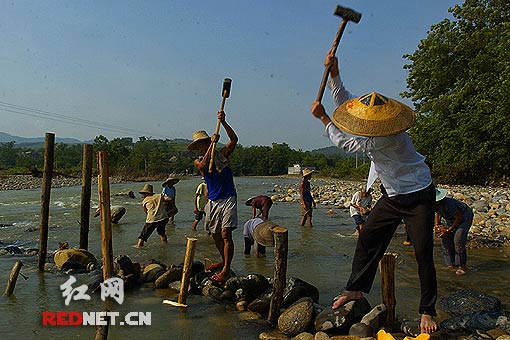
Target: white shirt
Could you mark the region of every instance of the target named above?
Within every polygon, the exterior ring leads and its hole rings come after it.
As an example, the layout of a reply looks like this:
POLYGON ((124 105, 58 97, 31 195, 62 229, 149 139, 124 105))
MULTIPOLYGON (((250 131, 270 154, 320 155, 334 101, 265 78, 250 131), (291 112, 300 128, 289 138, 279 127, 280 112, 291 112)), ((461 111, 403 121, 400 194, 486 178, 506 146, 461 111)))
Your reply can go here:
MULTIPOLYGON (((395 135, 380 137, 367 137, 349 134, 341 130, 331 122, 326 126, 324 134, 338 147, 349 153, 366 153, 371 160, 371 165, 367 185, 367 190, 379 177, 389 197, 419 191, 429 186, 432 182, 429 168, 425 163, 425 157, 416 151, 408 134, 404 132, 395 135)), ((350 93, 344 88, 339 76, 327 80, 335 102, 338 106, 351 97, 350 93)))
MULTIPOLYGON (((372 197, 370 193, 368 196, 361 196, 361 191, 356 191, 351 200, 351 204, 354 204, 358 206, 362 207, 366 209, 367 207, 372 205, 372 197)), ((351 217, 355 215, 361 215, 361 213, 360 209, 355 207, 351 205, 350 208, 350 213, 351 217)))

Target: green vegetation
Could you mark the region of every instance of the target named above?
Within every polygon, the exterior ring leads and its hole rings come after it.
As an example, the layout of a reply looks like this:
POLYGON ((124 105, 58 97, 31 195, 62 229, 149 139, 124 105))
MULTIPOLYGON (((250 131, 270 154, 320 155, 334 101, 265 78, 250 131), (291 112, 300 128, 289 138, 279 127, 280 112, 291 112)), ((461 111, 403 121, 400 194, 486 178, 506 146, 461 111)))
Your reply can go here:
MULTIPOLYGON (((128 179, 147 178, 162 178, 171 173, 192 175, 196 173, 192 162, 199 155, 186 149, 189 141, 181 140, 159 140, 142 137, 134 144, 130 138, 117 138, 110 141, 105 136, 97 136, 94 141, 94 151, 106 151, 108 155, 109 170, 112 175, 128 179)), ((360 158, 357 168, 355 158, 347 158, 339 149, 336 154, 328 150, 327 155, 323 154, 319 151, 298 151, 291 149, 286 143, 280 144, 275 143, 271 146, 254 146, 248 147, 238 146, 231 157, 231 166, 236 176, 271 176, 287 174, 288 168, 297 163, 315 167, 325 176, 348 178, 363 178, 367 175, 369 162, 360 158)), ((0 144, 0 174, 17 174, 38 173, 37 169, 41 169, 43 164, 43 150, 16 146, 14 142, 0 144)), ((72 176, 78 176, 81 170, 82 154, 82 146, 78 144, 68 144, 56 143, 55 148, 55 172, 72 176)))
POLYGON ((409 91, 402 95, 413 100, 419 117, 416 124, 411 131, 411 135, 417 149, 426 156, 434 176, 444 183, 449 182, 482 184, 492 181, 505 180, 510 171, 510 2, 499 0, 466 0, 462 6, 456 6, 450 9, 455 20, 446 19, 432 26, 426 39, 422 40, 417 50, 411 55, 403 56, 412 62, 404 67, 409 70, 408 83, 409 91))

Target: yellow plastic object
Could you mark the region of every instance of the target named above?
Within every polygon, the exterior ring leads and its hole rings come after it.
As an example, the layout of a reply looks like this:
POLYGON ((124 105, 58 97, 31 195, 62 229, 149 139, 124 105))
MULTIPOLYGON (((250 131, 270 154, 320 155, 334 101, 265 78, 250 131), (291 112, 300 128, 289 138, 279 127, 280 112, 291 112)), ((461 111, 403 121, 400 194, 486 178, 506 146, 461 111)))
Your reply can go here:
POLYGON ((382 329, 378 331, 376 338, 378 340, 395 340, 395 338, 389 333, 388 333, 382 329))
POLYGON ((409 336, 407 336, 403 339, 406 340, 428 340, 430 339, 430 335, 425 333, 423 333, 418 336, 414 338, 409 336))

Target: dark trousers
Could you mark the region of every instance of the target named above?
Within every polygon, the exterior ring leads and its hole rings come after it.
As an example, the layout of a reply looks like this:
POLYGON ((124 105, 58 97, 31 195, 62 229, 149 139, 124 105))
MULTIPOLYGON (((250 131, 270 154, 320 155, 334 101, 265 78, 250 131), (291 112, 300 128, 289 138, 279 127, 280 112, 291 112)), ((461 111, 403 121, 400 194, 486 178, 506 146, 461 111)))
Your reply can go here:
POLYGON ((145 223, 140 235, 138 238, 143 240, 145 243, 156 228, 158 235, 165 235, 166 233, 165 228, 169 220, 168 218, 163 220, 151 223, 145 223))
POLYGON ((420 314, 436 315, 435 304, 437 297, 437 286, 436 273, 433 258, 433 250, 434 242, 433 235, 435 204, 435 192, 434 185, 414 193, 388 197, 383 189, 383 195, 378 201, 372 210, 359 235, 352 265, 352 271, 345 290, 369 293, 375 277, 379 262, 382 258, 399 224, 403 220, 407 228, 407 232, 415 250, 415 256, 418 266, 421 294, 419 310, 420 314))

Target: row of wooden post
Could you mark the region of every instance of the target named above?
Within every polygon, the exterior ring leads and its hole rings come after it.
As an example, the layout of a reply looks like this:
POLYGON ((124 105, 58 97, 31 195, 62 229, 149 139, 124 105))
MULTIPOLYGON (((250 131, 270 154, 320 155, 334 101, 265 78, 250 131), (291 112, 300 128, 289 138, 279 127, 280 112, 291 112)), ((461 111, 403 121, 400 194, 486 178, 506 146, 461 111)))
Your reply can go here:
MULTIPOLYGON (((110 204, 109 174, 106 152, 98 152, 97 158, 98 172, 98 184, 99 204, 101 223, 101 230, 103 269, 103 280, 113 277, 113 255, 111 221, 110 204)), ((277 324, 286 283, 286 277, 288 246, 288 232, 286 228, 277 226, 273 230, 275 242, 275 253, 274 282, 272 291, 268 321, 273 325, 277 324)), ((44 270, 47 252, 49 210, 54 154, 54 134, 47 133, 45 141, 44 166, 42 189, 42 197, 40 235, 39 258, 38 264, 40 272, 44 270)), ((92 167, 92 145, 83 145, 82 192, 80 228, 80 248, 88 250, 88 244, 92 167)), ((392 324, 395 320, 395 290, 394 280, 395 254, 385 254, 380 263, 382 294, 382 302, 386 305, 388 312, 387 322, 392 324)), ((197 239, 188 238, 185 257, 181 287, 178 299, 179 304, 185 304, 190 280, 195 247, 197 239)), ((22 264, 19 260, 13 268, 5 294, 8 295, 12 294, 22 264)), ((108 335, 108 324, 104 326, 98 326, 96 333, 96 340, 105 340, 108 335)), ((110 309, 105 303, 105 310, 110 309)))

